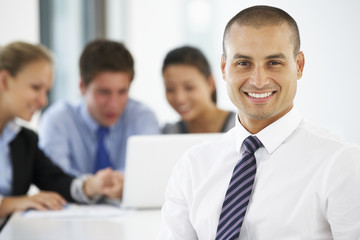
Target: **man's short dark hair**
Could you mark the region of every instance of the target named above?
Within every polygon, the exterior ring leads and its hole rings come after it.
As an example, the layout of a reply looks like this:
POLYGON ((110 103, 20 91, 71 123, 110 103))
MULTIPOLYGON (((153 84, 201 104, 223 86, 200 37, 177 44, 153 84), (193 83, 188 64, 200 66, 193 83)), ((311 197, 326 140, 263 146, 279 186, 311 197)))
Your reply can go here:
POLYGON ((132 80, 134 77, 134 61, 132 56, 124 44, 117 42, 103 39, 99 39, 91 42, 86 46, 81 55, 79 63, 80 68, 80 72, 82 79, 86 86, 91 82, 96 75, 100 73, 105 71, 118 72, 126 72, 130 74, 132 80))
POLYGON ((283 10, 275 7, 259 5, 244 9, 234 16, 226 25, 223 37, 223 53, 226 59, 226 38, 231 27, 235 22, 241 26, 249 26, 259 28, 266 26, 271 26, 280 25, 283 23, 287 23, 291 29, 292 35, 292 39, 294 47, 294 56, 296 56, 300 50, 300 36, 298 27, 296 21, 287 13, 283 10))

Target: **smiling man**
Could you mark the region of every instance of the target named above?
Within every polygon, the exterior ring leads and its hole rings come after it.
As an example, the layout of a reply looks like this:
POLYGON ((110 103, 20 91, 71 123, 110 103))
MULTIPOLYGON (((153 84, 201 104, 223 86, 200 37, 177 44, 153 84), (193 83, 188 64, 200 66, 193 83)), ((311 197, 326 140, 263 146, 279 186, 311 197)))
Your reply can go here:
POLYGON ((303 120, 294 106, 293 101, 296 94, 297 82, 302 76, 304 65, 304 55, 300 50, 300 40, 298 27, 294 19, 281 9, 267 6, 254 6, 241 11, 229 21, 225 29, 223 41, 223 55, 221 61, 222 74, 227 86, 228 95, 238 110, 238 120, 235 127, 223 136, 190 149, 177 164, 168 185, 165 202, 162 209, 163 223, 158 239, 183 239, 220 240, 249 239, 253 240, 272 239, 280 240, 297 239, 307 240, 312 239, 358 239, 360 235, 360 148, 348 143, 326 131, 303 120))
POLYGON ((224 53, 222 57, 221 66, 223 77, 226 80, 228 93, 232 101, 238 109, 240 122, 251 133, 256 133, 277 120, 283 116, 291 110, 293 106, 293 102, 296 92, 297 81, 301 78, 304 66, 304 54, 299 51, 299 40, 297 26, 293 26, 286 22, 279 22, 276 24, 253 25, 250 18, 248 25, 246 23, 238 24, 232 24, 224 35, 224 53))
POLYGON ((149 134, 158 134, 160 130, 155 114, 144 104, 129 98, 129 89, 134 76, 134 62, 130 53, 122 43, 106 40, 95 40, 86 46, 80 58, 80 72, 81 76, 80 89, 83 96, 80 102, 73 104, 66 102, 59 102, 50 107, 42 116, 39 129, 40 141, 40 147, 64 170, 68 173, 77 176, 87 173, 93 173, 104 167, 109 167, 123 172, 125 165, 126 145, 128 137, 132 135, 149 134), (104 151, 106 156, 106 162, 98 163, 103 156, 104 151))

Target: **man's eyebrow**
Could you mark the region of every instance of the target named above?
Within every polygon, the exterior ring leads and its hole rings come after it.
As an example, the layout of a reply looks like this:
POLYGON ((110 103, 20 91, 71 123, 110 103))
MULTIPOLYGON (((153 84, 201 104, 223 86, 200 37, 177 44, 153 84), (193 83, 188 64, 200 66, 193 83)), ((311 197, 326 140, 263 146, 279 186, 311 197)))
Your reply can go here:
POLYGON ((270 55, 264 58, 268 60, 269 59, 286 59, 286 56, 283 54, 282 53, 278 54, 270 55))
POLYGON ((238 53, 234 55, 233 58, 234 59, 243 59, 252 60, 252 57, 244 55, 238 53))
MULTIPOLYGON (((287 59, 285 55, 281 53, 277 54, 270 55, 265 57, 266 60, 273 59, 287 59)), ((249 56, 244 55, 239 53, 238 53, 233 56, 233 59, 243 59, 252 60, 253 58, 249 56)))

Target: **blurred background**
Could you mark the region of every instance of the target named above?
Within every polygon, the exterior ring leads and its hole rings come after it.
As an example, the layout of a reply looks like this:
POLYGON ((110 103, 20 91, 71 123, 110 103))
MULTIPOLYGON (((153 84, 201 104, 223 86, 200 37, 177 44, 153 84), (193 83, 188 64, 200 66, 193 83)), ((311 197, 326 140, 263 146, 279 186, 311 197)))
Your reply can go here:
POLYGON ((186 44, 200 48, 210 61, 216 80, 219 106, 226 109, 235 110, 227 95, 220 71, 220 60, 222 52, 222 34, 227 21, 242 9, 254 5, 262 4, 280 7, 293 16, 299 25, 302 43, 301 49, 304 53, 306 62, 303 78, 298 82, 298 92, 294 103, 306 120, 324 127, 352 142, 360 144, 360 101, 359 97, 360 85, 360 26, 360 0, 316 0, 291 1, 287 0, 248 1, 240 0, 70 0, 0 0, 0 46, 15 40, 21 40, 35 43, 39 42, 49 47, 55 55, 55 82, 49 96, 49 104, 60 99, 76 100, 80 97, 79 82, 78 60, 83 47, 90 41, 96 38, 106 38, 124 42, 134 56, 136 70, 135 79, 132 84, 130 93, 131 97, 147 103, 156 113, 161 124, 175 121, 179 118, 166 101, 161 70, 162 62, 166 53, 173 48, 186 44))

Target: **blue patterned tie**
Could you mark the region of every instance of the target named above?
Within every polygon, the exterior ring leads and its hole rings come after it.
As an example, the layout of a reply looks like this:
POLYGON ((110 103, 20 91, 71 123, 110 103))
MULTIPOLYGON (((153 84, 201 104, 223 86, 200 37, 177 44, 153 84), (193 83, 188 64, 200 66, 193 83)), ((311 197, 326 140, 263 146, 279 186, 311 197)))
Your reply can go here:
POLYGON ((112 165, 110 161, 109 155, 106 149, 104 140, 107 133, 108 133, 109 129, 106 127, 101 126, 98 130, 98 135, 97 150, 96 155, 94 172, 92 173, 96 173, 99 170, 108 167, 112 167, 112 165))
POLYGON ((251 195, 256 172, 256 160, 254 154, 257 149, 263 145, 256 136, 250 136, 244 140, 243 145, 245 150, 240 160, 236 165, 233 172, 223 204, 216 235, 216 240, 233 240, 239 238, 240 229, 242 225, 250 198, 251 195))

